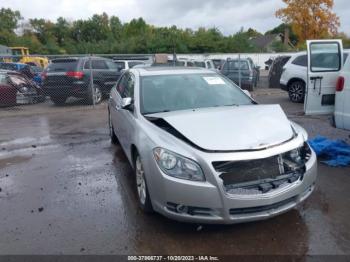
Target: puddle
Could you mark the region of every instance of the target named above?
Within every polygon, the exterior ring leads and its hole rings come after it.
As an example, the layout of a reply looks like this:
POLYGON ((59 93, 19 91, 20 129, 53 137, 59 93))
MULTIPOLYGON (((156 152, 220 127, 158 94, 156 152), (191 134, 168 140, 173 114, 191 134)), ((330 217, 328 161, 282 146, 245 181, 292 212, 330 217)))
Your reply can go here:
POLYGON ((30 156, 12 156, 14 157, 3 158, 5 159, 0 159, 0 169, 12 165, 22 163, 28 161, 33 157, 30 156))

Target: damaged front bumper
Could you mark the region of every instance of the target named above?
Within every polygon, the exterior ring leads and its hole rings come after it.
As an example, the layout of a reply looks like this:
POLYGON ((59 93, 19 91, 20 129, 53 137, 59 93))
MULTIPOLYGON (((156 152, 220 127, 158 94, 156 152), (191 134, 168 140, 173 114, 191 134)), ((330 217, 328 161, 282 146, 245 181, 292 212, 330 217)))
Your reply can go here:
POLYGON ((43 99, 43 97, 39 95, 35 92, 31 92, 25 93, 17 92, 16 97, 16 104, 20 105, 29 104, 33 104, 37 103, 43 99))
MULTIPOLYGON (((280 156, 283 152, 287 152, 286 148, 295 148, 296 141, 292 141, 277 148, 273 148, 257 152, 232 153, 220 154, 205 154, 200 164, 206 177, 206 182, 199 182, 177 179, 164 174, 155 163, 147 165, 152 169, 147 171, 161 176, 161 182, 157 186, 157 190, 150 189, 153 208, 158 212, 170 218, 184 222, 230 224, 266 219, 283 213, 293 208, 306 199, 313 192, 317 173, 317 162, 315 153, 310 149, 307 160, 303 165, 302 169, 289 170, 281 175, 270 176, 270 172, 277 172, 272 168, 267 167, 272 164, 266 160, 275 156, 280 156), (230 161, 235 158, 240 161, 250 159, 266 162, 267 166, 263 167, 268 171, 260 180, 244 181, 233 181, 223 178, 213 163, 225 158, 230 161)), ((252 165, 253 172, 259 172, 259 163, 253 169, 252 165)))

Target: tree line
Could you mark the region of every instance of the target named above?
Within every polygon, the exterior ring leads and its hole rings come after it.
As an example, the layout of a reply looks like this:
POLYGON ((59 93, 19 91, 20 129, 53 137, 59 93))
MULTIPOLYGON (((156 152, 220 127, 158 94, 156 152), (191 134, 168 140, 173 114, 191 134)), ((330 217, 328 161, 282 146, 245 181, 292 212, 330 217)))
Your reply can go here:
MULTIPOLYGON (((227 53, 250 52, 262 52, 253 43, 251 39, 263 34, 251 28, 247 30, 242 29, 233 34, 226 36, 216 28, 181 29, 175 26, 167 27, 158 27, 146 23, 143 18, 133 19, 129 22, 124 23, 116 16, 109 16, 105 13, 101 14, 96 14, 89 18, 70 21, 60 16, 56 21, 35 18, 35 19, 24 20, 20 12, 6 8, 0 8, 0 44, 8 46, 27 46, 33 54, 73 54, 94 53, 98 54, 121 53, 171 53, 175 51, 179 53, 213 53, 218 52, 227 53)), ((265 34, 283 33, 288 27, 291 42, 297 47, 303 49, 306 37, 305 33, 308 26, 301 24, 305 19, 301 21, 296 20, 299 16, 295 17, 297 2, 306 2, 303 0, 283 0, 288 6, 284 9, 278 10, 276 14, 285 22, 273 29, 266 32, 265 34)), ((345 42, 345 47, 350 47, 350 42, 345 34, 338 34, 336 30, 340 23, 335 16, 328 16, 332 20, 322 22, 323 27, 316 30, 312 27, 321 23, 310 24, 309 32, 321 32, 322 35, 313 34, 312 38, 323 37, 342 37, 345 42), (326 29, 330 26, 331 30, 326 29)), ((315 2, 313 9, 317 12, 332 12, 328 10, 318 10, 316 6, 323 6, 322 1, 332 2, 332 0, 306 0, 315 2)), ((294 51, 280 43, 274 43, 275 51, 294 51)), ((313 12, 309 13, 304 10, 298 10, 306 16, 314 16, 313 12)), ((305 9, 309 8, 304 4, 305 9)), ((323 19, 327 16, 322 15, 323 19)), ((328 9, 332 8, 331 4, 328 9)))

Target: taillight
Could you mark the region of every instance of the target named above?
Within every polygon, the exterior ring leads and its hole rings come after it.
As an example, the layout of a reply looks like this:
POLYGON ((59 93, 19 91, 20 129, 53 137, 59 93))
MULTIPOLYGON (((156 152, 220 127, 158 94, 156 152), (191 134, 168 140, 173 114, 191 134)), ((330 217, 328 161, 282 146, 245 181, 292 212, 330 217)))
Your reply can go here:
POLYGON ((345 79, 343 76, 339 76, 337 80, 336 89, 337 92, 340 92, 344 89, 345 79))
POLYGON ((73 77, 77 79, 79 79, 83 78, 84 74, 83 72, 77 71, 68 71, 67 73, 66 71, 66 76, 73 77))

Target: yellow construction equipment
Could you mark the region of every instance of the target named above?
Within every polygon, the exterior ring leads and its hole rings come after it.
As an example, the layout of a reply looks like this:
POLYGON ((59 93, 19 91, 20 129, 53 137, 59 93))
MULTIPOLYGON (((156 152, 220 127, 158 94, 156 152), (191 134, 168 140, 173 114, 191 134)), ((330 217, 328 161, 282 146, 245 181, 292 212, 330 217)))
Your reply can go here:
POLYGON ((44 57, 34 56, 30 56, 29 51, 30 50, 26 47, 10 47, 12 51, 12 55, 16 57, 13 58, 14 62, 18 62, 27 64, 39 66, 43 68, 45 68, 48 64, 49 63, 48 58, 44 57))

